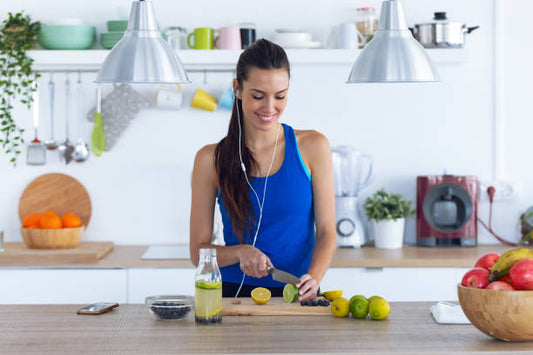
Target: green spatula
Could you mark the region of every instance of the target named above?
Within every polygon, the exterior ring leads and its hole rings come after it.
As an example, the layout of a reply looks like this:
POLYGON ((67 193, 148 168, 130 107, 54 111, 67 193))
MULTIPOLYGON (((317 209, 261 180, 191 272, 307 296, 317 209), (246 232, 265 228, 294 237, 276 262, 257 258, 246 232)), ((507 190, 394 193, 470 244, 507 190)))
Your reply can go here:
POLYGON ((104 150, 105 146, 105 142, 103 129, 101 117, 101 89, 99 85, 97 88, 97 97, 96 110, 93 129, 91 139, 91 148, 94 155, 98 157, 101 155, 104 150))

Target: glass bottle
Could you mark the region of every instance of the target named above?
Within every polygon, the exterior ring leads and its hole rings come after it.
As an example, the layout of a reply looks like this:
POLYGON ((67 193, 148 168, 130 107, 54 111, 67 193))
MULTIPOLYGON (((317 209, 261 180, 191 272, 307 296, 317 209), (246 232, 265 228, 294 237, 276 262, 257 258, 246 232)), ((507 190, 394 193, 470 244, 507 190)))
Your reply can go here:
POLYGON ((208 323, 220 323, 222 320, 222 280, 220 271, 217 264, 216 255, 216 249, 212 248, 202 248, 199 252, 199 262, 195 277, 195 319, 197 323, 207 324, 208 323))
POLYGON ((371 7, 362 7, 357 9, 357 16, 356 23, 357 29, 362 35, 365 39, 365 43, 362 43, 361 39, 359 39, 359 48, 363 48, 365 44, 372 40, 374 35, 377 30, 378 24, 378 20, 375 8, 371 7))

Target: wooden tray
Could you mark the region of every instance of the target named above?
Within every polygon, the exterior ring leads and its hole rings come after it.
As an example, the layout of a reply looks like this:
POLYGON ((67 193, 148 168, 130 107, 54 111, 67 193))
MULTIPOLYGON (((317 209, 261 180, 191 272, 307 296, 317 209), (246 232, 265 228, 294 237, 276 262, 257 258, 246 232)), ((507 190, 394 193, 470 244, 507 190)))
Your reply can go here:
POLYGON ((81 218, 83 225, 87 226, 91 216, 91 201, 88 193, 84 186, 73 177, 59 173, 51 173, 40 176, 35 179, 26 187, 21 196, 19 202, 19 217, 22 223, 23 218, 30 213, 37 212, 41 213, 47 210, 53 210, 60 216, 67 212, 71 212, 75 213, 81 218))
POLYGON ((85 264, 96 263, 114 248, 114 242, 81 242, 77 247, 69 249, 31 249, 21 242, 9 242, 4 245, 5 252, 0 254, 0 265, 5 267, 22 265, 27 266, 49 266, 71 264, 85 264))
POLYGON ((222 312, 223 316, 258 316, 287 315, 293 315, 297 316, 306 315, 331 315, 331 308, 328 306, 301 306, 299 302, 291 303, 285 303, 281 297, 273 297, 266 305, 258 305, 250 298, 245 297, 243 298, 223 298, 223 303, 222 312), (237 300, 241 302, 240 304, 232 304, 237 300))

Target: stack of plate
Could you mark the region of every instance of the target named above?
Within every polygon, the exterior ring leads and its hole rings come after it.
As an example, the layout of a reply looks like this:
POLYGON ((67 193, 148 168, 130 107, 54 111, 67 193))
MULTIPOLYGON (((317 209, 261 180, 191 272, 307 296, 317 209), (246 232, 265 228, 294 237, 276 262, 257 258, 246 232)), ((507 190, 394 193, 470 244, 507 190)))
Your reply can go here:
POLYGON ((127 28, 128 23, 129 22, 125 20, 119 21, 107 21, 107 26, 108 32, 100 34, 100 42, 103 48, 107 49, 111 49, 123 36, 127 28))

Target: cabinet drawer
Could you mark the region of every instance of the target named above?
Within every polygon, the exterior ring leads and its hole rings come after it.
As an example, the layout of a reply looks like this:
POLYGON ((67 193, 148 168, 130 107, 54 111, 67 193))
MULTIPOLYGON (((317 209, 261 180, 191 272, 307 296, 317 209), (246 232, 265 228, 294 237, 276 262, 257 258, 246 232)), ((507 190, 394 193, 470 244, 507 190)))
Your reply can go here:
POLYGON ((326 274, 321 284, 321 290, 328 290, 343 289, 345 297, 349 298, 354 295, 361 294, 366 296, 379 295, 392 302, 415 301, 457 301, 457 285, 466 269, 458 268, 330 268, 326 274))
POLYGON ((197 269, 191 268, 136 268, 128 270, 128 303, 144 303, 146 296, 170 294, 194 295, 194 276, 197 269))
POLYGON ((105 269, 94 270, 84 269, 27 269, 21 270, 11 269, 7 270, 0 270, 0 280, 2 292, 0 294, 0 304, 64 304, 93 303, 101 301, 110 301, 122 303, 127 302, 127 275, 126 270, 105 269))

